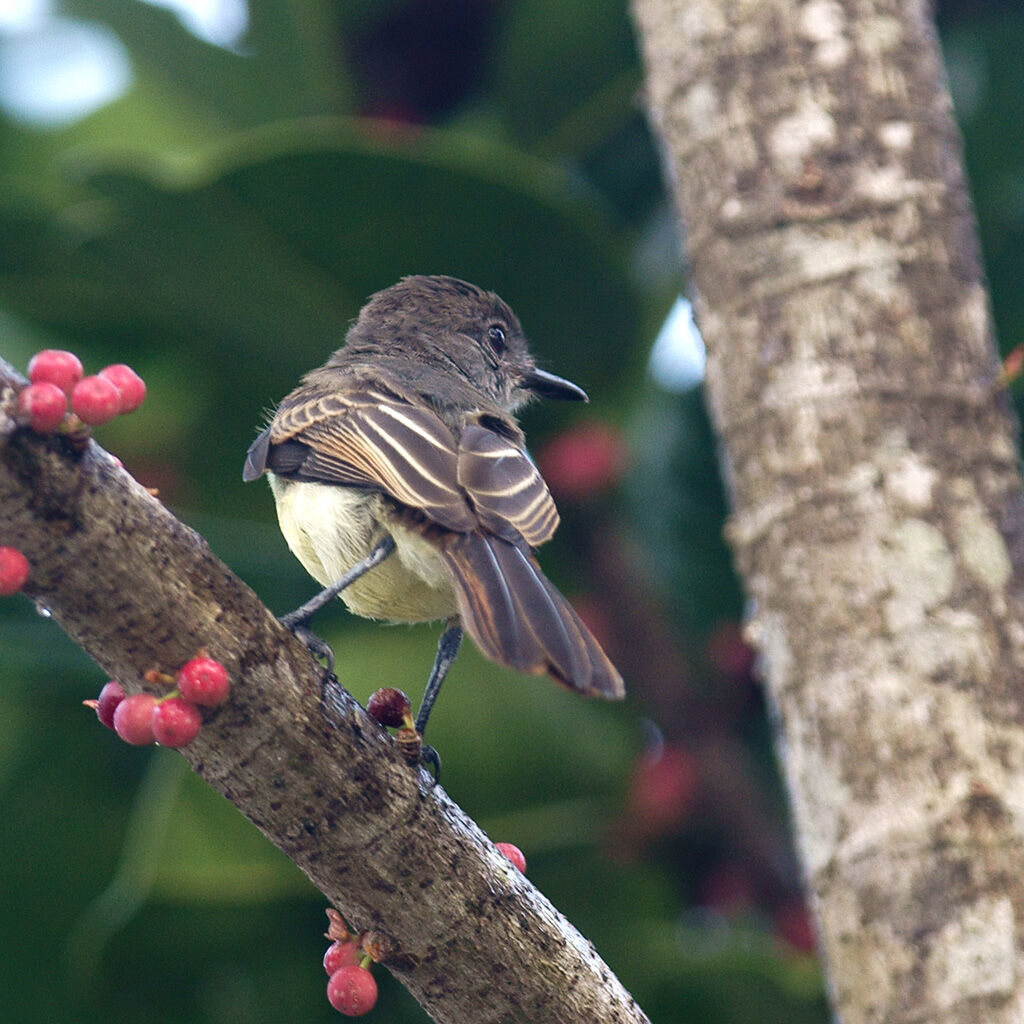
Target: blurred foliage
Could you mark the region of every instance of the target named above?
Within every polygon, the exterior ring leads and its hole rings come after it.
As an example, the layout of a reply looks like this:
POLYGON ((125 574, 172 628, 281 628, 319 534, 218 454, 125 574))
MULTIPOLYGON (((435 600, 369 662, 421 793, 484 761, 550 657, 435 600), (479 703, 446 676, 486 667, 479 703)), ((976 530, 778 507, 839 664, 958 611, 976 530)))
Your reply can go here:
MULTIPOLYGON (((279 612, 295 606, 314 589, 280 539, 266 488, 241 486, 241 459, 265 411, 338 344, 367 294, 411 272, 451 272, 497 290, 518 310, 543 364, 581 382, 593 398, 589 409, 532 409, 525 425, 538 450, 554 432, 562 433, 564 527, 543 560, 626 667, 632 700, 617 708, 580 701, 543 680, 514 676, 466 650, 430 723, 450 792, 493 835, 525 849, 532 879, 572 918, 657 1022, 824 1022, 827 1013, 799 899, 759 694, 735 627, 741 600, 720 535, 725 506, 699 390, 668 395, 644 373, 652 338, 684 280, 653 146, 638 101, 641 79, 625 3, 611 0, 249 0, 249 28, 234 52, 195 38, 171 12, 134 0, 64 0, 59 16, 106 26, 123 42, 134 74, 130 91, 84 119, 50 130, 0 116, 0 354, 21 368, 40 346, 72 347, 91 369, 128 360, 146 377, 151 395, 140 411, 101 430, 100 437, 279 612), (624 461, 572 440, 595 417, 628 442, 624 461), (591 492, 569 487, 577 470, 591 492)), ((0 605, 0 784, 4 1018, 14 1021, 258 1022, 337 1019, 322 995, 323 902, 291 864, 168 752, 129 750, 77 705, 103 685, 98 670, 25 600, 0 605)), ((939 9, 1004 349, 1024 340, 1024 298, 1014 279, 1024 243, 1024 136, 1006 129, 1022 123, 1024 14, 1016 5, 945 2, 939 9)), ((417 697, 432 660, 437 630, 355 623, 339 608, 316 623, 337 650, 341 679, 362 701, 379 685, 399 685, 417 697)), ((425 1020, 406 993, 381 972, 382 1002, 368 1020, 425 1020)))

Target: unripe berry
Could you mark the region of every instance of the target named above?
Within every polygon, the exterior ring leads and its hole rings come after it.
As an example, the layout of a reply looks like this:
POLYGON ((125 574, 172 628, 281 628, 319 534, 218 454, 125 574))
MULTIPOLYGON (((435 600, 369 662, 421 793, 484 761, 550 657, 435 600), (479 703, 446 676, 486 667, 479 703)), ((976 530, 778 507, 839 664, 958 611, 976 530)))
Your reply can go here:
POLYGON ((120 397, 119 413, 124 414, 134 411, 140 406, 146 395, 146 385, 140 376, 126 364, 113 364, 100 371, 99 376, 113 384, 118 390, 120 397))
POLYGON ((126 697, 123 689, 118 682, 112 680, 103 687, 99 695, 95 708, 98 719, 107 728, 114 729, 114 715, 118 706, 126 697))
POLYGON ((30 428, 38 433, 50 433, 59 425, 67 410, 67 397, 60 387, 51 382, 42 381, 29 385, 20 392, 17 405, 19 413, 28 418, 30 428))
POLYGON ((30 569, 28 561, 21 551, 12 547, 0 547, 0 595, 5 596, 16 593, 21 590, 28 578, 30 569))
POLYGON ((402 726, 406 716, 410 713, 411 707, 408 697, 400 690, 388 686, 377 690, 370 697, 366 706, 366 711, 382 725, 394 728, 402 726))
POLYGON ((132 745, 151 745, 155 740, 153 729, 153 713, 158 701, 152 694, 140 693, 125 697, 116 708, 113 718, 114 730, 121 739, 132 745))
POLYGON ((47 382, 52 383, 62 390, 65 394, 69 394, 83 375, 83 368, 79 358, 69 351, 48 349, 35 353, 28 365, 28 376, 33 383, 47 382))
POLYGON ((198 656, 185 663, 178 672, 175 682, 183 698, 195 704, 210 707, 218 706, 227 700, 230 692, 230 682, 226 668, 217 660, 204 656, 198 656))
POLYGON ((201 713, 196 705, 180 697, 170 697, 158 703, 152 713, 152 731, 156 742, 164 746, 177 749, 185 746, 192 742, 199 733, 202 723, 201 713))
POLYGON ((526 870, 526 860, 522 851, 516 846, 510 843, 501 842, 495 844, 497 850, 503 854, 520 872, 525 874, 526 870))
POLYGON ((92 375, 84 378, 75 385, 71 395, 72 410, 84 422, 91 425, 100 425, 115 417, 119 412, 121 400, 120 393, 113 383, 100 376, 92 375))
POLYGON ((343 941, 339 940, 332 943, 327 949, 324 956, 323 963, 325 970, 330 977, 342 967, 347 966, 358 965, 361 959, 358 942, 354 940, 343 941))
POLYGON ((327 988, 328 1000, 334 1008, 344 1015, 354 1017, 368 1013, 376 1003, 378 994, 377 985, 370 971, 360 966, 350 965, 342 967, 331 976, 327 988))

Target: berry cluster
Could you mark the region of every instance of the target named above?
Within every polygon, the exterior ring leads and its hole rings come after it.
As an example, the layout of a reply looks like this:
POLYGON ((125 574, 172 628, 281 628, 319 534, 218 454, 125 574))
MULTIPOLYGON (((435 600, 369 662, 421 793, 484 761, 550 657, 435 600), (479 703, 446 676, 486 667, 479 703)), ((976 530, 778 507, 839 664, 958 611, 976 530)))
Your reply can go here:
POLYGON ((374 959, 365 948, 369 943, 364 941, 364 937, 352 935, 340 914, 332 908, 328 908, 329 928, 325 936, 333 941, 325 953, 323 960, 324 968, 328 975, 327 998, 331 1005, 342 1014, 350 1017, 361 1016, 369 1012, 377 1002, 378 986, 369 968, 374 959))
MULTIPOLYGON (((386 960, 395 955, 395 944, 392 938, 381 932, 364 931, 356 935, 350 931, 340 913, 332 908, 327 908, 329 926, 325 936, 332 941, 323 958, 323 966, 329 977, 327 992, 328 1000, 334 1008, 344 1015, 352 1017, 364 1015, 375 1006, 378 996, 378 987, 369 968, 373 962, 386 960)), ((519 871, 524 872, 526 865, 525 857, 517 847, 508 843, 497 843, 496 848, 506 856, 519 871)))
POLYGON ((174 748, 184 747, 195 739, 202 725, 201 707, 216 707, 228 700, 230 689, 229 675, 223 665, 200 651, 198 655, 185 663, 173 678, 155 669, 145 674, 146 682, 161 684, 173 684, 174 690, 160 697, 145 692, 127 695, 117 681, 110 681, 103 688, 97 700, 85 701, 86 705, 94 708, 101 723, 115 731, 122 740, 133 745, 146 745, 155 743, 174 748))
POLYGON ((12 547, 0 547, 0 596, 7 596, 19 592, 23 587, 29 576, 29 562, 21 551, 12 547))
POLYGON ((146 383, 128 366, 122 363, 108 366, 95 375, 84 376, 82 363, 73 353, 62 350, 48 349, 36 353, 29 362, 28 372, 31 383, 19 393, 17 406, 19 417, 25 424, 38 433, 51 433, 65 423, 69 407, 80 422, 92 426, 103 424, 118 415, 132 412, 140 406, 146 395, 146 383))

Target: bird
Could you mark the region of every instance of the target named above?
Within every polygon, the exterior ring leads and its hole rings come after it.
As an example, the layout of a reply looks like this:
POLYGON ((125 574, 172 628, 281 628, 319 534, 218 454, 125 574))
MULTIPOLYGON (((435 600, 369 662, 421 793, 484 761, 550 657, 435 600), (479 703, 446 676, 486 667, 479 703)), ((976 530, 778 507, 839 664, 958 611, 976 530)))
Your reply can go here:
POLYGON ((573 607, 542 572, 534 551, 553 536, 560 519, 548 487, 529 454, 515 413, 534 398, 587 401, 582 388, 537 366, 517 316, 495 293, 450 276, 415 274, 371 296, 347 332, 342 346, 285 397, 247 452, 243 473, 246 482, 268 475, 280 527, 291 551, 325 590, 282 622, 303 631, 310 615, 337 594, 356 615, 392 622, 446 621, 416 724, 420 735, 466 630, 485 657, 523 673, 546 675, 579 694, 618 700, 625 695, 622 677, 573 607))

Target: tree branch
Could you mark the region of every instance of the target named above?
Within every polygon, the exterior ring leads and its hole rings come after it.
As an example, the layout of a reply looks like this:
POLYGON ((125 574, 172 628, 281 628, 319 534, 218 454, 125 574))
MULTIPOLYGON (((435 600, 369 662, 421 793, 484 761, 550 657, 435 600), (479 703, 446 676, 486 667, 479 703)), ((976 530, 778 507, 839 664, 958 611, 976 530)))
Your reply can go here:
POLYGON ((203 539, 152 497, 93 441, 77 453, 59 435, 43 437, 17 427, 12 416, 16 391, 25 382, 0 359, 0 545, 17 546, 29 559, 32 571, 26 590, 126 692, 139 691, 144 673, 156 665, 172 671, 203 645, 230 670, 233 682, 231 701, 210 715, 198 738, 182 752, 196 771, 227 798, 301 869, 355 928, 382 931, 395 950, 384 962, 438 1022, 645 1022, 647 1018, 589 944, 491 844, 478 828, 423 771, 408 768, 384 730, 337 684, 321 688, 322 671, 305 649, 211 551, 203 539))

